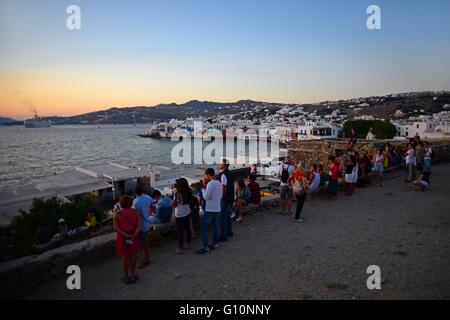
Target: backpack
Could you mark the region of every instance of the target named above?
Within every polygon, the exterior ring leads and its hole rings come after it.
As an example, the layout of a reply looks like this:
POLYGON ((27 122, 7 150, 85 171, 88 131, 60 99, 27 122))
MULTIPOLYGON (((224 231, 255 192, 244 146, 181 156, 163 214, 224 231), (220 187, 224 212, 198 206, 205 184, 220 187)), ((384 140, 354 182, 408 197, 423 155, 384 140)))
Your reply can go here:
POLYGON ((284 183, 288 183, 288 179, 290 174, 289 173, 289 167, 290 169, 291 165, 287 165, 287 167, 286 168, 284 163, 282 166, 281 181, 284 183))

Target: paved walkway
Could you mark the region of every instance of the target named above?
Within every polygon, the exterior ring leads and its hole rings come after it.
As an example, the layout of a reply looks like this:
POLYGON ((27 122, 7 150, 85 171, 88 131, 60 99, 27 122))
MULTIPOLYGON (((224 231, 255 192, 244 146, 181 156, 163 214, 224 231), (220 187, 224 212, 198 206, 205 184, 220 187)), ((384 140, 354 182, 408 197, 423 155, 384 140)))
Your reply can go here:
MULTIPOLYGON (((340 194, 337 202, 323 199, 307 199, 304 210, 305 224, 292 223, 292 218, 276 215, 274 210, 246 216, 242 224, 234 224, 236 236, 211 255, 199 256, 191 252, 181 255, 173 254, 176 243, 175 239, 164 239, 159 247, 153 249, 153 263, 144 271, 139 271, 140 280, 134 285, 123 285, 120 281, 121 272, 118 258, 112 258, 94 265, 82 266, 82 291, 70 291, 66 289, 65 276, 39 287, 27 298, 48 299, 256 299, 388 299, 450 298, 450 231, 450 163, 434 166, 430 190, 422 193, 404 184, 401 177, 387 180, 384 187, 371 186, 359 189, 351 199, 340 194), (386 281, 381 290, 369 291, 366 286, 366 270, 369 265, 378 265, 386 281)), ((196 249, 201 245, 196 238, 192 246, 196 249)))

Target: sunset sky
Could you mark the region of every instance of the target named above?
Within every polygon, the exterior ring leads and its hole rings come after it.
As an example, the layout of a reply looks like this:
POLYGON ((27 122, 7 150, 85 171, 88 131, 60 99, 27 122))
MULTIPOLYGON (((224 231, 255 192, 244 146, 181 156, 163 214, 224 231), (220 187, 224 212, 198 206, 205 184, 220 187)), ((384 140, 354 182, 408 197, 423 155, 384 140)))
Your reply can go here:
POLYGON ((176 102, 181 103, 191 100, 234 101, 241 99, 301 103, 390 93, 429 90, 450 90, 450 0, 425 1, 389 0, 304 1, 298 0, 152 0, 146 1, 66 0, 0 0, 0 116, 22 118, 31 116, 34 108, 41 115, 73 115, 106 108, 176 102), (380 5, 382 12, 382 30, 370 31, 366 28, 367 8, 371 4, 380 5), (66 29, 66 7, 75 3, 81 7, 81 30, 66 29))

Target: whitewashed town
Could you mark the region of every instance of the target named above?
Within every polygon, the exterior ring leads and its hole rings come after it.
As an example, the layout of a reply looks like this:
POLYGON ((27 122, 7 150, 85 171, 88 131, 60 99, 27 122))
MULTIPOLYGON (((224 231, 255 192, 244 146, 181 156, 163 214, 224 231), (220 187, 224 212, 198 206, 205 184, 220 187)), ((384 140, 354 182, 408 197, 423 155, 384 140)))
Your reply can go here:
MULTIPOLYGON (((324 102, 314 105, 322 109, 307 112, 302 105, 282 104, 278 105, 275 112, 270 104, 258 103, 248 108, 240 106, 228 106, 229 110, 239 108, 242 110, 231 115, 227 114, 210 117, 205 117, 201 115, 180 120, 174 118, 165 122, 155 122, 144 136, 159 138, 170 138, 172 133, 179 128, 191 133, 193 137, 203 137, 208 131, 215 130, 223 131, 226 136, 225 130, 230 129, 257 132, 262 129, 268 130, 270 136, 277 136, 281 142, 308 140, 335 139, 344 136, 343 126, 347 121, 354 120, 374 121, 375 120, 388 121, 394 125, 396 129, 394 139, 405 139, 418 135, 426 139, 445 138, 450 136, 450 105, 446 103, 441 105, 441 111, 434 113, 427 112, 423 109, 405 106, 401 109, 396 109, 394 113, 385 117, 368 115, 366 111, 374 105, 382 104, 386 99, 395 98, 413 97, 419 93, 408 93, 378 97, 353 99, 343 102, 324 102), (194 126, 195 122, 202 124, 203 131, 196 132, 194 126), (255 119, 255 114, 263 115, 255 119), (324 113, 319 110, 330 110, 324 113), (402 111, 406 107, 407 111, 402 111)), ((367 140, 373 140, 377 138, 371 131, 367 134, 367 140)), ((430 98, 436 102, 439 94, 430 98)))

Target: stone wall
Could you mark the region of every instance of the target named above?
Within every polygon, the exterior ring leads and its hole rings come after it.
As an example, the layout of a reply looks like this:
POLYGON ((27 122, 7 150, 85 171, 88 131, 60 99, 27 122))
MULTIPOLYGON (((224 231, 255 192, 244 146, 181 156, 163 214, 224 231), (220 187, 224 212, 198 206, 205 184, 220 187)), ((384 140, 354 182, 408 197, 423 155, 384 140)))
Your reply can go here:
POLYGON ((20 298, 25 293, 34 288, 38 285, 65 274, 69 265, 85 265, 114 255, 115 233, 108 233, 85 241, 72 244, 51 250, 38 255, 28 256, 0 264, 0 299, 9 299, 20 298))
MULTIPOLYGON (((110 232, 87 240, 71 244, 50 250, 38 255, 29 256, 13 260, 0 264, 0 299, 6 299, 23 298, 24 295, 38 286, 50 280, 66 275, 66 270, 69 265, 77 265, 81 267, 87 265, 106 259, 115 255, 115 232, 110 232)), ((278 203, 279 196, 275 194, 263 198, 264 200, 258 205, 251 205, 247 207, 246 213, 251 213, 271 208, 278 203)), ((151 236, 157 238, 162 234, 166 234, 162 230, 158 230, 157 234, 151 236)), ((173 228, 168 228, 168 232, 173 231, 173 228)), ((116 267, 119 268, 119 260, 116 267)), ((60 285, 64 285, 63 281, 60 285)))
MULTIPOLYGON (((338 157, 343 155, 346 150, 347 143, 345 139, 338 139, 336 140, 320 140, 298 141, 290 143, 288 147, 288 154, 293 157, 295 163, 299 163, 301 161, 306 165, 314 163, 328 163, 328 158, 330 155, 334 155, 338 157)), ((359 140, 353 150, 359 152, 362 156, 366 151, 370 154, 375 154, 378 149, 384 147, 388 143, 393 146, 396 147, 406 148, 407 142, 396 140, 359 140)), ((435 161, 437 162, 450 161, 450 140, 429 140, 430 143, 435 151, 436 155, 435 161)))

